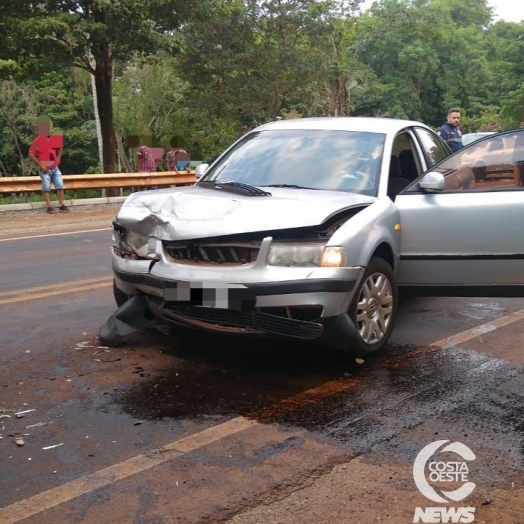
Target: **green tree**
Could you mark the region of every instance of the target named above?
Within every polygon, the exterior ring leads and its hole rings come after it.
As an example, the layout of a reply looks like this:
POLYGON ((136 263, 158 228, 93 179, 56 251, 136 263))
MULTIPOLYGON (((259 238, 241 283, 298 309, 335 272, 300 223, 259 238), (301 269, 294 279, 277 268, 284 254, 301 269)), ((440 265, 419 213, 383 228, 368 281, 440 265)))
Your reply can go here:
POLYGON ((499 101, 501 126, 507 129, 519 127, 524 120, 524 24, 511 23, 499 21, 489 29, 488 36, 491 47, 491 73, 490 91, 493 97, 499 101))
MULTIPOLYGON (((140 137, 141 141, 151 141, 151 145, 168 149, 172 138, 178 136, 187 136, 187 113, 184 96, 188 89, 188 83, 177 73, 176 60, 171 57, 162 54, 150 55, 141 55, 135 54, 115 76, 114 89, 115 117, 115 125, 117 134, 122 140, 122 146, 127 145, 126 137, 133 135, 140 137)), ((120 159, 121 163, 131 168, 132 162, 126 162, 123 157, 124 152, 122 148, 120 159)))
POLYGON ((28 0, 6 0, 0 13, 1 23, 0 34, 11 34, 7 59, 11 57, 13 48, 19 52, 27 74, 33 74, 36 69, 50 70, 65 66, 79 67, 94 75, 97 94, 98 112, 101 120, 104 160, 104 172, 115 172, 116 150, 116 137, 113 120, 113 75, 117 59, 129 57, 134 50, 152 52, 161 47, 171 48, 175 43, 174 32, 183 20, 192 16, 195 8, 192 0, 45 0, 35 2, 28 0), (93 64, 89 61, 91 52, 93 64))
POLYGON ((398 117, 419 119, 435 126, 440 125, 449 107, 456 105, 467 111, 473 107, 478 113, 493 105, 488 88, 490 73, 488 61, 489 48, 483 27, 489 26, 491 12, 484 0, 469 0, 459 7, 453 0, 383 0, 372 7, 372 14, 361 17, 358 29, 362 41, 360 59, 372 69, 377 78, 378 86, 370 86, 357 96, 357 111, 364 114, 385 114, 398 117))
POLYGON ((75 81, 70 69, 46 73, 37 79, 24 82, 12 80, 0 80, 0 170, 4 176, 20 174, 24 176, 35 173, 37 167, 28 160, 28 149, 37 132, 36 123, 38 116, 47 115, 53 123, 54 131, 63 133, 65 143, 62 169, 64 173, 83 173, 97 163, 94 124, 87 87, 75 81))

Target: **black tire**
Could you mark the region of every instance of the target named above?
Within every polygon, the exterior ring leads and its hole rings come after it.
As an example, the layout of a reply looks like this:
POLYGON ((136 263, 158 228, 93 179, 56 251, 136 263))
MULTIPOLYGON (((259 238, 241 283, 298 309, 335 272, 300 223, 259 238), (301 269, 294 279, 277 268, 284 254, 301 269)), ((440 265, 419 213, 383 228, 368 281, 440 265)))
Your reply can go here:
POLYGON ((372 355, 383 349, 391 335, 398 306, 398 292, 392 268, 383 258, 372 257, 347 312, 357 328, 357 338, 353 342, 352 353, 356 356, 364 357, 372 355))
POLYGON ((115 301, 118 307, 122 306, 123 304, 129 300, 129 296, 119 289, 116 285, 115 281, 113 279, 113 292, 115 301))

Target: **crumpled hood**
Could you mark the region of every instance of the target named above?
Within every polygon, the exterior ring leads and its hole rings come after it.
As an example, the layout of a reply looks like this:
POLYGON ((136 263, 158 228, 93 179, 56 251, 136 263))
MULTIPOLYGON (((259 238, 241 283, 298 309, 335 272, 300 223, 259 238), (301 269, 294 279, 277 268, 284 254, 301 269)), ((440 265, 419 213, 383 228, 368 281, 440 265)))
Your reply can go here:
POLYGON ((267 231, 318 225, 337 212, 349 208, 368 205, 377 200, 373 197, 343 192, 281 188, 265 188, 273 196, 244 196, 222 190, 192 186, 134 193, 128 197, 116 216, 116 222, 136 233, 164 240, 180 240, 194 238, 203 238, 259 231, 267 231))

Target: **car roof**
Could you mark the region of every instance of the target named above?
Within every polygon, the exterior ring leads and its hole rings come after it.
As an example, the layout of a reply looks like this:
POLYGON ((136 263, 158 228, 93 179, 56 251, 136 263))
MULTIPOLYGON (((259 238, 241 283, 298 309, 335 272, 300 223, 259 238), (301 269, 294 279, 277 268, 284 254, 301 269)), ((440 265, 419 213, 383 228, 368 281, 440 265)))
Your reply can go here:
POLYGON ((485 131, 486 132, 481 132, 467 133, 462 135, 462 140, 464 145, 468 145, 484 138, 498 133, 495 132, 485 131))
POLYGON ((416 126, 428 129, 432 129, 425 124, 418 121, 379 117, 309 117, 286 120, 280 120, 263 124, 255 128, 256 131, 263 130, 304 129, 331 130, 356 131, 381 133, 386 134, 395 133, 407 127, 416 126))

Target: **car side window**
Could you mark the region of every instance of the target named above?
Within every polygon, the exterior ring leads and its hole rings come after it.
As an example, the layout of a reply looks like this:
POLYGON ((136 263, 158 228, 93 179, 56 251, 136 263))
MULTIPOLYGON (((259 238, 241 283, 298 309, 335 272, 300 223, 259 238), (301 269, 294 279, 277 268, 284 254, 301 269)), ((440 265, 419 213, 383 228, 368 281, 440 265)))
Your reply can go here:
POLYGON ((400 176, 411 182, 420 176, 421 173, 419 156, 414 145, 414 136, 410 133, 405 132, 395 137, 393 144, 393 153, 399 160, 400 176))
POLYGON ((437 171, 443 173, 445 180, 445 191, 469 190, 474 191, 520 189, 524 186, 524 130, 516 130, 505 134, 475 142, 438 166, 437 171))
POLYGON ((420 144, 429 167, 433 166, 447 157, 450 153, 443 142, 437 134, 422 128, 416 128, 415 131, 420 142, 420 144))

